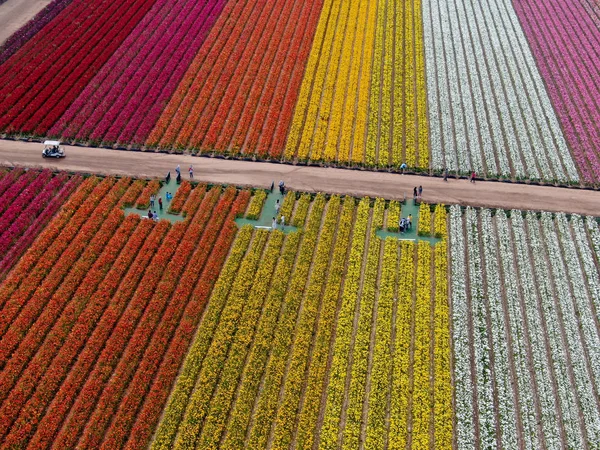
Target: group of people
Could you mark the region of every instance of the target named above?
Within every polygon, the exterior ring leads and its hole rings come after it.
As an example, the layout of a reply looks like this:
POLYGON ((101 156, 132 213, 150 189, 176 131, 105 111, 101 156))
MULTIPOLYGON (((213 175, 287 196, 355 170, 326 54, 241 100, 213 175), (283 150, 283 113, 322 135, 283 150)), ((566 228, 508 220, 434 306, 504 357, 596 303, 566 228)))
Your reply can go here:
POLYGON ((404 232, 409 230, 412 229, 412 215, 409 215, 408 217, 400 219, 399 226, 400 232, 404 232))
MULTIPOLYGON (((153 211, 157 202, 161 212, 163 209, 163 204, 162 197, 158 197, 158 202, 156 199, 156 195, 152 194, 150 197, 150 208, 148 212, 148 218, 155 221, 159 221, 159 216, 156 210, 153 211)), ((167 201, 172 201, 173 195, 168 191, 165 196, 167 201)))
POLYGON ((413 190, 413 199, 415 202, 418 201, 420 202, 422 198, 422 194, 423 190, 422 186, 419 186, 417 189, 416 185, 413 190))

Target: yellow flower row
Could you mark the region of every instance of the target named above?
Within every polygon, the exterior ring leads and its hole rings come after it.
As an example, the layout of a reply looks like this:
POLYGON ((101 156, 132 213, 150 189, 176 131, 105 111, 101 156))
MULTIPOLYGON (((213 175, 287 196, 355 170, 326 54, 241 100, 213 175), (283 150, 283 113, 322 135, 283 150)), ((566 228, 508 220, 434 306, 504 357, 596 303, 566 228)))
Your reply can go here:
POLYGON ((419 241, 418 247, 417 282, 415 309, 415 323, 413 381, 412 415, 413 419, 412 430, 412 447, 417 448, 427 448, 429 444, 429 426, 432 409, 431 398, 430 369, 432 361, 430 359, 430 346, 431 342, 430 333, 431 299, 431 246, 426 241, 419 241))
POLYGON ((376 27, 374 47, 374 63, 371 76, 371 81, 367 138, 364 164, 368 166, 375 166, 377 162, 377 141, 379 130, 379 124, 378 124, 380 112, 379 103, 379 98, 381 90, 381 73, 383 69, 383 53, 385 34, 385 8, 381 6, 385 5, 379 0, 377 10, 376 27))
MULTIPOLYGON (((405 53, 408 58, 412 50, 406 45, 405 34, 402 27, 405 27, 405 14, 404 1, 395 2, 396 31, 397 35, 394 56, 394 66, 395 74, 394 78, 393 119, 394 129, 392 145, 394 156, 393 160, 395 164, 401 163, 402 151, 404 147, 404 113, 405 115, 403 92, 405 88, 404 81, 404 76, 405 68, 404 59, 405 53)), ((411 122, 409 121, 406 126, 410 126, 411 122)))
MULTIPOLYGON (((324 144, 325 149, 322 158, 329 162, 337 159, 339 133, 343 120, 349 116, 354 120, 354 113, 347 114, 348 110, 353 109, 357 90, 347 91, 347 81, 350 73, 354 68, 359 66, 363 41, 367 0, 350 1, 350 9, 345 37, 341 34, 336 40, 343 44, 337 75, 334 71, 335 65, 330 68, 329 82, 324 91, 323 102, 321 109, 321 117, 329 117, 328 122, 320 121, 319 130, 326 129, 326 138, 324 144), (333 103, 329 112, 330 99, 333 95, 333 103)), ((322 133, 317 132, 313 159, 319 159, 317 150, 321 144, 319 138, 322 133)), ((348 160, 347 155, 343 160, 348 160)))
POLYGON ((381 449, 385 448, 386 428, 386 411, 387 397, 390 390, 389 382, 392 368, 391 353, 392 322, 398 258, 398 243, 396 239, 388 238, 385 242, 381 278, 379 288, 379 294, 377 302, 377 315, 372 367, 370 377, 369 407, 366 434, 366 449, 381 449))
POLYGON ((243 447, 255 400, 258 394, 261 378, 270 353, 281 307, 287 292, 288 285, 298 250, 301 233, 292 233, 287 237, 281 257, 278 262, 270 289, 263 309, 263 313, 249 354, 247 363, 244 369, 236 402, 233 408, 224 440, 221 449, 236 450, 243 447))
POLYGON ((267 191, 261 190, 256 191, 252 197, 247 211, 246 218, 250 220, 256 220, 259 218, 263 208, 264 202, 267 196, 267 191))
MULTIPOLYGON (((204 391, 208 393, 202 402, 198 412, 204 411, 205 423, 197 442, 198 447, 204 449, 214 449, 218 448, 239 379, 244 367, 248 349, 252 343, 264 301, 267 297, 271 286, 271 281, 284 239, 283 233, 279 231, 270 234, 270 238, 246 301, 236 329, 234 328, 227 330, 229 334, 230 349, 226 361, 219 375, 218 370, 219 366, 215 367, 215 377, 207 379, 196 392, 204 391), (211 400, 210 393, 214 388, 214 393, 211 400)), ((238 303, 245 300, 242 298, 230 297, 230 302, 238 303)), ((210 359, 206 365, 212 364, 210 359)))
POLYGON ((415 282, 414 275, 415 271, 414 242, 401 241, 401 254, 398 277, 397 300, 396 333, 393 362, 393 381, 391 399, 389 446, 389 450, 404 450, 406 446, 408 433, 408 425, 409 377, 411 330, 413 303, 413 295, 415 282))
POLYGON ((265 230, 259 230, 255 235, 249 252, 241 264, 229 294, 229 298, 214 328, 216 329, 205 357, 193 391, 188 401, 184 417, 181 423, 179 433, 175 442, 175 447, 181 449, 194 449, 199 433, 207 414, 215 384, 219 378, 220 372, 227 357, 227 353, 231 343, 231 334, 236 328, 248 296, 253 286, 261 282, 257 276, 257 269, 269 232, 265 230))
POLYGON ((253 425, 250 431, 247 448, 265 448, 277 410, 279 394, 294 333, 297 317, 309 274, 311 263, 316 248, 325 202, 324 195, 318 195, 313 204, 292 277, 287 293, 284 298, 283 312, 278 324, 271 347, 271 354, 265 372, 262 390, 252 420, 253 425))
POLYGON ((317 317, 322 296, 323 287, 327 279, 328 269, 330 265, 330 256, 339 219, 341 202, 339 196, 333 196, 328 204, 325 219, 319 239, 311 273, 298 322, 293 334, 294 339, 292 346, 289 368, 283 387, 283 398, 276 417, 272 449, 279 449, 289 448, 295 423, 297 422, 297 415, 312 338, 313 331, 317 317))
POLYGON ((333 17, 337 17, 337 12, 339 5, 339 1, 327 0, 324 3, 315 34, 309 58, 306 65, 304 77, 298 99, 296 104, 294 116, 288 136, 285 152, 285 158, 292 159, 295 155, 302 135, 305 116, 310 105, 313 86, 318 71, 320 66, 327 65, 327 61, 322 60, 320 48, 321 43, 325 37, 326 30, 329 33, 331 29, 329 22, 330 13, 333 12, 333 17))
POLYGON ((435 209, 434 224, 434 229, 435 237, 442 238, 447 236, 447 212, 443 204, 438 204, 435 209))
POLYGON ((415 98, 414 92, 415 88, 415 66, 414 62, 415 54, 414 25, 414 10, 412 1, 405 2, 406 8, 404 16, 405 18, 405 33, 406 39, 405 46, 406 52, 404 72, 404 78, 405 84, 404 88, 405 122, 406 126, 405 137, 405 142, 406 164, 411 167, 416 166, 415 150, 415 129, 417 125, 414 106, 415 98))
POLYGON ((240 231, 234 243, 227 261, 212 292, 210 300, 208 304, 205 318, 189 351, 156 433, 156 437, 151 445, 152 449, 168 449, 172 448, 177 431, 182 418, 190 395, 194 387, 201 368, 202 362, 210 344, 210 340, 218 323, 218 319, 224 306, 241 262, 245 254, 251 239, 253 228, 248 225, 240 231))
MULTIPOLYGON (((292 221, 292 225, 296 227, 300 227, 304 226, 306 219, 310 206, 312 199, 310 194, 304 193, 300 198, 296 206, 296 210, 293 217, 292 221)), ((288 215, 284 217, 289 217, 288 215)))
POLYGON ((421 203, 419 209, 419 217, 418 230, 418 234, 424 236, 431 236, 431 223, 432 219, 431 214, 430 205, 425 203, 421 203))
POLYGON ((362 420, 363 405, 365 396, 368 367, 368 359, 373 311, 376 299, 377 280, 379 265, 381 240, 374 233, 383 226, 383 217, 385 209, 385 200, 377 198, 373 210, 373 217, 370 230, 370 236, 366 266, 364 272, 363 284, 359 307, 359 316, 353 352, 353 361, 351 373, 349 396, 343 442, 343 449, 355 449, 359 447, 358 443, 362 420))
POLYGON ((296 201, 296 193, 290 190, 286 195, 282 203, 279 213, 277 217, 278 221, 283 215, 289 223, 292 216, 294 208, 296 201))
POLYGON ((333 331, 338 300, 345 270, 355 207, 354 198, 348 196, 345 199, 336 238, 334 252, 330 264, 330 273, 324 293, 318 327, 308 377, 303 406, 299 413, 298 426, 296 441, 296 450, 312 449, 315 436, 314 433, 318 417, 321 398, 323 393, 326 369, 329 352, 329 345, 333 331))
POLYGON ((387 219, 386 229, 389 231, 395 232, 399 230, 399 223, 401 215, 401 206, 399 201, 390 201, 388 206, 387 219))
POLYGON ((359 293, 360 281, 367 230, 370 213, 370 202, 368 198, 364 198, 359 203, 346 275, 339 314, 336 327, 336 338, 334 344, 333 357, 329 377, 329 383, 327 387, 327 395, 325 415, 320 437, 320 448, 327 449, 337 449, 337 444, 339 429, 339 423, 344 397, 345 383, 348 365, 353 326, 355 307, 359 293))
POLYGON ((350 161, 350 149, 352 145, 352 162, 362 163, 364 156, 364 140, 369 103, 369 86, 371 75, 371 69, 373 46, 375 35, 376 15, 377 7, 376 2, 365 1, 367 10, 364 22, 365 26, 364 35, 356 38, 355 49, 355 62, 353 61, 347 93, 348 97, 345 108, 344 123, 340 140, 339 161, 350 161), (356 116, 353 115, 356 101, 356 116))
MULTIPOLYGON (((415 45, 416 61, 417 105, 418 127, 418 148, 419 158, 418 163, 415 159, 415 166, 425 168, 429 167, 429 153, 428 132, 427 111, 426 107, 427 99, 425 75, 424 48, 424 41, 422 11, 421 0, 415 0, 415 45)), ((410 166, 409 159, 407 153, 407 165, 410 166)))
POLYGON ((435 447, 441 449, 452 449, 453 427, 451 371, 451 357, 449 323, 448 288, 447 245, 444 240, 435 246, 435 325, 434 368, 435 379, 434 388, 434 431, 435 447))

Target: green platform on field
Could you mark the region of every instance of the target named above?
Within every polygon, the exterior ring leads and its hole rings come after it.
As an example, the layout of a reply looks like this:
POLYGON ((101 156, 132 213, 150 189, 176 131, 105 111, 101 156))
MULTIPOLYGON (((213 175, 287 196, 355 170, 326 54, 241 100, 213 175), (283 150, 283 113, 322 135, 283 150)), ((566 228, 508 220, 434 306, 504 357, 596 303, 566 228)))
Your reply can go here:
MULTIPOLYGON (((282 206, 285 195, 280 193, 279 191, 269 192, 265 200, 260 217, 256 220, 252 220, 244 218, 239 218, 235 220, 236 224, 241 228, 245 225, 250 225, 256 228, 272 230, 272 224, 273 218, 278 216, 275 210, 276 201, 279 200, 282 206)), ((297 231, 298 228, 290 225, 286 225, 282 228, 281 224, 278 222, 277 229, 287 234, 297 231)), ((286 222, 289 222, 291 218, 286 218, 286 222)))
POLYGON ((162 182, 162 186, 156 195, 156 199, 154 208, 149 207, 148 210, 141 210, 134 207, 124 208, 125 215, 134 214, 138 214, 143 218, 147 218, 147 214, 149 209, 152 209, 153 215, 155 210, 160 220, 168 220, 172 223, 180 222, 185 220, 185 217, 181 214, 167 213, 171 201, 166 201, 166 193, 170 192, 174 198, 176 193, 180 186, 173 177, 168 183, 162 182), (159 210, 158 199, 162 197, 163 203, 163 209, 159 210))
POLYGON ((417 234, 419 219, 419 205, 413 199, 407 199, 401 206, 401 218, 405 218, 412 214, 412 227, 410 230, 403 232, 394 232, 381 229, 376 232, 376 234, 380 239, 384 240, 389 237, 400 240, 416 241, 424 241, 428 242, 432 245, 440 241, 442 239, 428 236, 421 236, 417 234))

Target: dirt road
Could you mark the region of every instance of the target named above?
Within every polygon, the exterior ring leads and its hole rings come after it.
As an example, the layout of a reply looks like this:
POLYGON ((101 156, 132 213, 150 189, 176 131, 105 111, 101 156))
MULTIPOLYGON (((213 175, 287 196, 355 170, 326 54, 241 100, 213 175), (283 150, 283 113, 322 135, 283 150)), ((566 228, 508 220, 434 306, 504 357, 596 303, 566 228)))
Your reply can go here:
POLYGON ((8 0, 0 6, 0 44, 4 43, 12 34, 31 19, 48 4, 49 4, 51 0, 8 0))
POLYGON ((473 184, 465 180, 450 180, 446 183, 440 178, 327 168, 311 167, 272 163, 250 162, 156 153, 135 152, 66 146, 67 158, 60 160, 48 160, 41 157, 42 144, 0 140, 0 165, 10 166, 47 167, 78 172, 125 175, 141 177, 164 177, 169 170, 173 174, 178 163, 186 180, 189 166, 193 163, 195 179, 199 181, 247 186, 266 187, 283 179, 289 188, 300 191, 321 192, 401 199, 405 195, 411 197, 414 186, 423 185, 423 198, 427 202, 492 207, 508 209, 525 209, 568 212, 600 216, 600 192, 596 191, 496 182, 478 182, 473 184))

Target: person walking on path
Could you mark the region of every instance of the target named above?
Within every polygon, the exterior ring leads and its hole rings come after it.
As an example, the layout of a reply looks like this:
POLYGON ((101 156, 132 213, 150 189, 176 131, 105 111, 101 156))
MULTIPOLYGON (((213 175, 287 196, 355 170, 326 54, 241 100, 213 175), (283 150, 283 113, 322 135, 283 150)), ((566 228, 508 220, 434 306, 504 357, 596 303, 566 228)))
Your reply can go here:
POLYGON ((444 173, 443 180, 446 181, 447 181, 448 177, 448 169, 446 168, 444 168, 444 173))
POLYGON ((275 230, 277 229, 277 221, 275 217, 273 217, 272 222, 272 229, 275 230))
POLYGON ((415 186, 413 190, 413 201, 415 201, 416 203, 417 197, 417 187, 415 186))
POLYGON ((473 183, 475 183, 475 179, 476 175, 475 171, 472 171, 470 178, 470 182, 473 183))
POLYGON ((182 174, 181 173, 180 165, 177 165, 177 166, 175 170, 177 174, 178 175, 182 174))
POLYGON ((409 214, 407 220, 408 224, 408 228, 411 229, 412 229, 412 216, 413 215, 409 214))
POLYGON ((418 200, 421 201, 422 199, 422 192, 423 190, 422 185, 420 185, 418 191, 418 200))
POLYGON ((279 214, 280 208, 279 198, 276 202, 275 206, 275 210, 276 214, 279 214))
POLYGON ((160 196, 158 200, 159 208, 161 211, 163 208, 163 204, 162 199, 160 196))
POLYGON ((191 164, 189 168, 189 173, 190 179, 193 179, 193 168, 191 164))
POLYGON ((283 180, 280 180, 279 184, 278 184, 280 192, 283 195, 285 192, 285 185, 283 180))
POLYGON ((155 196, 153 193, 150 197, 150 204, 151 208, 154 208, 155 204, 155 196))

